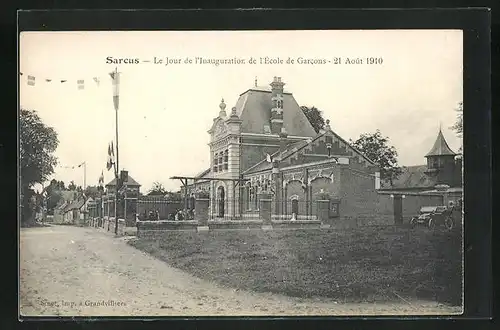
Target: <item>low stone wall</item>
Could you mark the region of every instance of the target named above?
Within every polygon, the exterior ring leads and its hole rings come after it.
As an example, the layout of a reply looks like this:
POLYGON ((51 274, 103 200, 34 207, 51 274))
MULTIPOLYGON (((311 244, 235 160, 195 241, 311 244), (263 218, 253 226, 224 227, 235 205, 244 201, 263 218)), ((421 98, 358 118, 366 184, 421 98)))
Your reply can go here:
POLYGON ((198 221, 194 220, 180 220, 176 221, 166 220, 162 220, 158 221, 138 221, 137 224, 138 231, 151 230, 191 230, 189 229, 195 230, 198 226, 198 221))
POLYGON ((273 220, 271 224, 273 228, 282 229, 301 229, 320 228, 321 224, 322 224, 321 221, 317 220, 273 220))
POLYGON ((262 220, 237 220, 233 221, 208 221, 208 226, 210 230, 225 229, 260 229, 264 223, 262 220))
MULTIPOLYGON (((115 223, 115 218, 111 217, 104 217, 103 219, 97 218, 93 218, 93 219, 89 221, 89 226, 90 226, 103 229, 107 232, 109 232, 114 233, 115 231, 116 221, 115 223)), ((126 223, 124 219, 119 218, 118 223, 117 234, 121 236, 125 234, 125 231, 126 223)))
MULTIPOLYGON (((321 228, 321 221, 317 220, 273 220, 269 223, 261 220, 233 220, 219 221, 215 220, 207 222, 208 230, 212 231, 217 230, 248 230, 253 229, 258 230, 262 230, 264 225, 269 225, 274 229, 300 229, 321 228)), ((143 238, 156 236, 166 231, 185 230, 197 231, 200 227, 204 225, 195 220, 191 220, 187 221, 137 221, 137 237, 143 238)))

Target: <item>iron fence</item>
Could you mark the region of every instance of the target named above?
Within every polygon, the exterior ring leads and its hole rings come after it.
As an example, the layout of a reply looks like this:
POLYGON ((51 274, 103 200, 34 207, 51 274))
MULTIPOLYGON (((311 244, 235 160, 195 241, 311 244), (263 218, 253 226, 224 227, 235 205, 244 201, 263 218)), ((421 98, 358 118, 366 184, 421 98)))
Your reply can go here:
POLYGON ((136 201, 136 212, 140 220, 175 220, 183 209, 183 201, 173 200, 168 200, 162 197, 153 197, 147 196, 140 199, 136 201))
POLYGON ((265 205, 262 201, 255 203, 246 203, 240 200, 229 200, 214 200, 210 201, 208 213, 208 219, 218 221, 241 220, 260 220, 269 212, 272 220, 317 220, 315 201, 285 200, 279 200, 273 199, 265 205))

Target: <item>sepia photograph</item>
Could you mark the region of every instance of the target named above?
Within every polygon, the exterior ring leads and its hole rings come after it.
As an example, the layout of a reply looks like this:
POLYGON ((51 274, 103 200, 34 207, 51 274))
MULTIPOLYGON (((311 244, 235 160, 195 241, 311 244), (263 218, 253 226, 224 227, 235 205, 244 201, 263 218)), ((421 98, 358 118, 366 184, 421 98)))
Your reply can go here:
POLYGON ((464 312, 463 121, 463 30, 393 30, 110 31, 55 31, 21 32, 19 38, 19 317, 46 316, 184 316, 373 316, 460 315, 464 312))

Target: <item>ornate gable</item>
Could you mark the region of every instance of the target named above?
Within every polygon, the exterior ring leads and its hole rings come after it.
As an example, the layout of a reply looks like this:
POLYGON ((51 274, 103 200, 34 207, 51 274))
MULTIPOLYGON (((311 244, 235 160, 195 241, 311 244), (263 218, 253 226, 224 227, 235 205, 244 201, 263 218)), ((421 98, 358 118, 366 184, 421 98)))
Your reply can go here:
POLYGON ((218 140, 228 134, 228 128, 224 120, 220 118, 216 118, 210 130, 208 131, 211 135, 212 141, 214 141, 218 140))
POLYGON ((293 146, 282 155, 282 160, 291 165, 305 164, 330 158, 340 159, 341 158, 345 159, 349 158, 352 163, 358 164, 369 167, 374 165, 372 161, 367 158, 357 150, 351 146, 331 130, 327 130, 309 141, 301 142, 295 146, 293 146))

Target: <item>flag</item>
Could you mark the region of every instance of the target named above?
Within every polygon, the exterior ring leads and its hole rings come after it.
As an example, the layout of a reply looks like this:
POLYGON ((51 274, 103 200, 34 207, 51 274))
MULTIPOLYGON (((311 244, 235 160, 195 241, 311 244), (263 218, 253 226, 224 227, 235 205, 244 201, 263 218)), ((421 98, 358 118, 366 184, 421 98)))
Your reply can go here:
POLYGON ((101 171, 101 175, 100 175, 99 179, 98 183, 99 181, 99 184, 103 184, 104 182, 104 178, 103 171, 101 171))
POLYGON ((111 160, 113 164, 115 161, 115 157, 114 150, 113 141, 111 141, 111 160))
POLYGON ((112 145, 108 144, 108 158, 106 167, 108 171, 112 168, 112 161, 111 150, 111 146, 112 145))
POLYGON ((77 80, 78 88, 80 90, 84 89, 84 80, 77 80))
POLYGON ((60 80, 61 83, 64 83, 68 80, 60 80))
POLYGON ((46 82, 51 82, 53 80, 51 79, 45 79, 46 82))
POLYGON ((115 71, 111 72, 110 75, 112 79, 113 91, 113 101, 115 109, 116 110, 118 110, 119 106, 119 73, 117 70, 117 68, 115 68, 115 71))
POLYGON ((27 84, 31 86, 34 86, 35 84, 35 78, 34 76, 28 75, 28 80, 27 84))
POLYGON ((94 77, 93 79, 97 85, 98 87, 100 83, 100 81, 98 77, 94 77))

